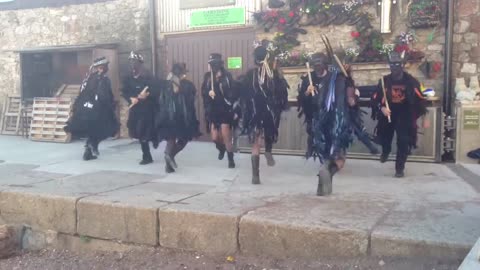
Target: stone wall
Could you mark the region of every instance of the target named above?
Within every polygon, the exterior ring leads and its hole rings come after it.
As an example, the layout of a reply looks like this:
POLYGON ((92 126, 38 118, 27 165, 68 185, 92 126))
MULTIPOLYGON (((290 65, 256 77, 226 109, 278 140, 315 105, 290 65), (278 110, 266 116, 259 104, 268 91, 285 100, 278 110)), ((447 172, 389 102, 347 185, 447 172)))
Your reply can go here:
POLYGON ((478 75, 480 60, 480 48, 479 43, 480 21, 479 7, 480 3, 478 0, 463 0, 459 1, 456 1, 455 23, 453 41, 453 65, 454 77, 469 77, 473 75, 478 75))
MULTIPOLYGON (((127 58, 130 50, 139 50, 148 56, 150 51, 149 33, 148 0, 117 0, 92 4, 73 5, 55 8, 44 8, 4 11, 0 11, 0 104, 2 104, 4 97, 8 94, 20 93, 20 59, 19 54, 12 51, 24 48, 33 48, 51 46, 80 45, 86 44, 119 43, 120 71, 123 75, 127 68, 127 58)), ((122 122, 125 123, 125 104, 122 100, 122 122)))
MULTIPOLYGON (((443 89, 443 70, 444 60, 443 55, 445 40, 445 29, 441 26, 435 30, 433 41, 429 42, 427 37, 434 31, 432 28, 426 29, 418 29, 414 31, 418 40, 414 43, 413 48, 424 52, 426 56, 424 60, 441 62, 442 66, 442 71, 438 73, 434 79, 429 79, 419 70, 420 62, 407 64, 407 71, 415 76, 427 87, 433 87, 437 91, 437 96, 441 96, 443 89)), ((312 26, 304 28, 308 31, 308 35, 300 35, 301 45, 294 49, 316 52, 320 51, 324 52, 325 48, 320 36, 325 33, 329 38, 334 50, 342 46, 346 48, 355 46, 355 42, 351 34, 352 31, 356 31, 355 26, 342 25, 338 26, 330 26, 326 27, 312 26)), ((375 64, 368 68, 369 64, 363 63, 356 67, 355 66, 353 75, 358 85, 368 85, 377 84, 382 75, 389 72, 388 66, 375 64)), ((402 32, 409 30, 407 26, 406 10, 405 6, 402 16, 397 6, 393 6, 393 10, 392 33, 382 35, 386 43, 393 43, 393 40, 402 32)), ((274 31, 266 33, 260 27, 257 32, 258 39, 273 39, 274 31)), ((375 19, 371 22, 375 29, 380 30, 380 18, 375 16, 376 10, 370 7, 369 11, 375 19)))

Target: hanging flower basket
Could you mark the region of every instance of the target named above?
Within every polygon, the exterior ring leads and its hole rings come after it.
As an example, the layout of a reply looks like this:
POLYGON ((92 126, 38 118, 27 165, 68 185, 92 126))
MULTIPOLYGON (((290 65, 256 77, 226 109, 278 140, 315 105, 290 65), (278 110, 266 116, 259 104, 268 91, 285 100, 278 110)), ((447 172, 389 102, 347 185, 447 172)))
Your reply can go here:
POLYGON ((439 0, 412 0, 408 6, 408 20, 410 28, 425 28, 434 27, 440 24, 441 16, 441 9, 440 5, 439 0))

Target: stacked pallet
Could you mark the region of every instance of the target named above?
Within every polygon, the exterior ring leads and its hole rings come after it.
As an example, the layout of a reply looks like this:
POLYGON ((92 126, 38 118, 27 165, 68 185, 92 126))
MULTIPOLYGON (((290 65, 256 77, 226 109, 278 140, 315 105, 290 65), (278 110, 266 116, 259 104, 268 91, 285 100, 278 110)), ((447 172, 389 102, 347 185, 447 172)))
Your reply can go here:
POLYGON ((10 135, 18 135, 19 131, 20 124, 21 118, 21 111, 22 107, 21 98, 18 96, 8 96, 5 103, 1 121, 1 134, 10 135))
POLYGON ((63 84, 59 89, 56 94, 55 96, 57 97, 64 98, 68 98, 75 99, 80 93, 80 85, 69 85, 63 84))
POLYGON ((71 98, 57 98, 35 98, 33 104, 32 119, 30 127, 30 139, 34 141, 39 141, 56 142, 67 143, 71 141, 71 136, 65 132, 63 129, 67 122, 70 116, 73 102, 71 98))

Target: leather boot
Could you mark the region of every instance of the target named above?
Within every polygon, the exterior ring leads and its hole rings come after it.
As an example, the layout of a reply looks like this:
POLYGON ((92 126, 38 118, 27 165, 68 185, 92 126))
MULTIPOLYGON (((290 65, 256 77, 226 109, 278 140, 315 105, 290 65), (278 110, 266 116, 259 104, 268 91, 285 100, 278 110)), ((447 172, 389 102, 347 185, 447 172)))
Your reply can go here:
POLYGON ((168 165, 170 165, 171 168, 176 169, 177 167, 177 165, 172 156, 172 154, 174 150, 175 146, 175 142, 170 142, 170 140, 167 144, 164 154, 165 154, 165 160, 168 165))
POLYGON ((92 154, 92 151, 90 146, 89 145, 85 145, 85 150, 83 156, 83 160, 87 161, 96 159, 97 157, 92 154))
POLYGON ((166 162, 165 167, 165 172, 167 173, 171 173, 175 172, 175 170, 170 164, 166 162))
POLYGON ((276 163, 272 153, 270 152, 265 152, 264 154, 267 161, 267 165, 270 166, 270 167, 275 166, 276 163))
POLYGON ((251 156, 252 166, 252 184, 256 185, 260 184, 259 169, 260 157, 257 155, 253 155, 251 156))
POLYGON ((234 153, 232 152, 227 152, 228 160, 228 168, 235 168, 234 155, 234 153))
POLYGON ((214 144, 216 144, 216 148, 217 148, 219 152, 218 157, 219 160, 223 160, 226 150, 226 148, 224 144, 216 143, 214 144))
POLYGON ((332 192, 332 176, 328 167, 323 165, 318 175, 319 180, 317 190, 317 196, 323 196, 330 195, 332 192))
POLYGON ((142 159, 140 163, 138 164, 143 165, 145 165, 153 163, 153 159, 151 155, 150 150, 149 143, 147 142, 141 142, 142 155, 142 159))

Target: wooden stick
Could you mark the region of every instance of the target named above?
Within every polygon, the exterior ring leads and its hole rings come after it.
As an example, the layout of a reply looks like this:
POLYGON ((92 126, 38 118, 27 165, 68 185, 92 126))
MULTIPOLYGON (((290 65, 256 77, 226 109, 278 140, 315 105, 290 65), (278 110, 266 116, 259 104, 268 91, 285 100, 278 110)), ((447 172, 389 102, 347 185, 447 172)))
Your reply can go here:
MULTIPOLYGON (((147 85, 141 92, 139 95, 141 95, 146 94, 146 93, 149 88, 147 85)), ((129 107, 129 109, 130 109, 136 105, 132 103, 129 107)))
MULTIPOLYGON (((307 72, 310 86, 313 86, 313 81, 311 75, 310 65, 309 62, 306 62, 307 72)), ((311 93, 313 97, 314 95, 315 97, 315 91, 314 91, 311 93)))
POLYGON ((210 63, 209 67, 210 65, 211 81, 211 89, 209 93, 210 96, 213 100, 215 96, 214 87, 214 78, 212 65, 210 63))
POLYGON ((338 55, 333 54, 335 55, 333 55, 336 62, 339 66, 340 69, 344 75, 344 76, 348 78, 349 77, 343 65, 337 56, 338 55))
MULTIPOLYGON (((381 81, 383 93, 385 101, 386 107, 390 112, 390 109, 387 97, 386 92, 384 81, 384 78, 382 77, 381 81)), ((391 123, 391 116, 388 116, 388 122, 391 123)))

